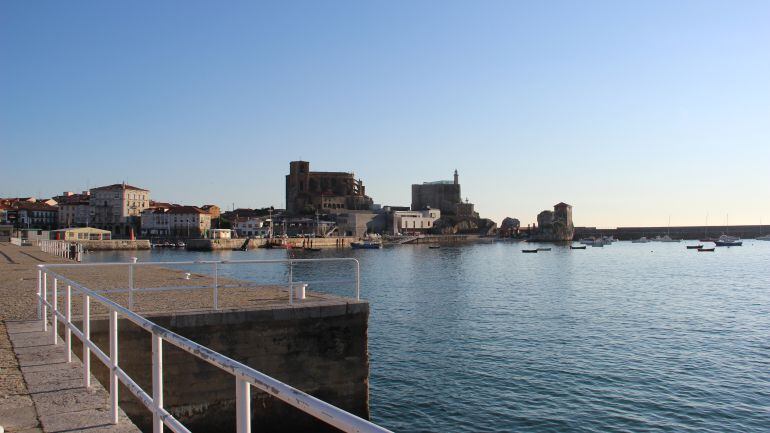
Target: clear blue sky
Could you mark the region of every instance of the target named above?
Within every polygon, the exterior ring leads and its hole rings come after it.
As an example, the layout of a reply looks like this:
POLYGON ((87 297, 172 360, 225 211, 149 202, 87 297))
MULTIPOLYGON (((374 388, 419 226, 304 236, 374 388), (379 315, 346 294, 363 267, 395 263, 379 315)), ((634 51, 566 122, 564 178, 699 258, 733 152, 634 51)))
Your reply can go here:
POLYGON ((284 206, 284 179, 290 159, 309 159, 312 169, 356 172, 377 204, 409 205, 411 184, 449 178, 457 167, 464 192, 482 214, 498 221, 510 215, 531 223, 538 212, 562 200, 573 204, 576 225, 666 225, 670 214, 672 225, 704 223, 708 211, 711 224, 722 223, 729 212, 731 224, 770 222, 770 1, 521 2, 371 1, 252 2, 140 1, 2 1, 0 13, 0 196, 44 195, 123 181, 150 189, 156 200, 230 207, 284 206))

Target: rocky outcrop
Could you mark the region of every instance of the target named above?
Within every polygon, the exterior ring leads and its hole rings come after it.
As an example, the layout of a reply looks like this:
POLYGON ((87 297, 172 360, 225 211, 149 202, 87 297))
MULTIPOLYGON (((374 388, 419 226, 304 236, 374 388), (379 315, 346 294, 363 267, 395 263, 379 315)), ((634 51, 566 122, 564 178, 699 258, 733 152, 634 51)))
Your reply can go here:
POLYGON ((492 235, 496 232, 497 226, 495 222, 491 220, 482 218, 458 218, 454 216, 446 215, 435 221, 432 233, 448 235, 455 234, 465 234, 492 235))

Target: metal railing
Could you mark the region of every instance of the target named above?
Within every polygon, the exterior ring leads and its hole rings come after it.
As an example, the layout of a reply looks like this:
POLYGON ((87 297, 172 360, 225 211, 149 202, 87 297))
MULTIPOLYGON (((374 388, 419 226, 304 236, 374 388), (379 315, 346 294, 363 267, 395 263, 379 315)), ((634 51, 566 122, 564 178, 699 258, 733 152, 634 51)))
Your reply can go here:
POLYGON ((58 240, 39 240, 38 245, 42 251, 60 257, 73 260, 80 262, 84 251, 82 244, 58 240))
MULTIPOLYGON (((52 344, 58 344, 58 322, 63 322, 68 363, 72 361, 72 333, 83 342, 84 385, 90 388, 90 352, 110 370, 110 419, 112 424, 118 424, 118 381, 122 382, 153 414, 153 433, 162 433, 164 426, 177 433, 189 433, 188 429, 163 407, 163 369, 162 354, 164 342, 169 343, 210 364, 234 376, 236 384, 236 427, 238 433, 251 433, 251 390, 252 386, 299 409, 308 414, 345 432, 388 432, 388 430, 307 394, 254 369, 160 326, 98 293, 56 272, 50 268, 116 265, 116 263, 87 265, 67 264, 38 265, 37 297, 38 301, 38 316, 42 321, 43 332, 48 330, 48 309, 51 309, 52 344), (119 314, 152 335, 152 386, 151 395, 140 387, 118 364, 118 320, 119 314), (108 309, 109 318, 109 354, 104 353, 90 338, 90 300, 95 300, 108 309), (78 329, 72 321, 72 288, 81 293, 83 299, 82 330, 78 329), (59 284, 67 286, 64 292, 64 314, 58 309, 59 284), (51 299, 48 298, 48 280, 52 278, 51 299)), ((132 269, 136 266, 170 264, 277 263, 288 263, 290 267, 295 262, 350 261, 355 262, 356 276, 356 299, 360 299, 359 264, 356 259, 287 259, 283 260, 265 260, 237 261, 119 263, 132 269)), ((293 292, 290 277, 290 294, 293 292)))

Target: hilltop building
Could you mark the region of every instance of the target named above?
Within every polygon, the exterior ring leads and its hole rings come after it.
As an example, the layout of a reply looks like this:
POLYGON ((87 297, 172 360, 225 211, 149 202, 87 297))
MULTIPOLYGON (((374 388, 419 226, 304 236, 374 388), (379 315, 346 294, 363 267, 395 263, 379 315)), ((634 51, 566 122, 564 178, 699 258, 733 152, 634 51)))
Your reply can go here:
POLYGON ((286 177, 286 212, 293 215, 302 214, 311 214, 316 212, 327 213, 340 213, 349 210, 370 210, 374 201, 366 195, 363 181, 355 179, 354 173, 340 172, 311 172, 309 161, 291 161, 290 166, 290 172, 286 177))
POLYGON ((458 212, 457 205, 462 203, 458 172, 455 169, 453 181, 445 180, 412 185, 412 196, 411 211, 421 211, 430 208, 439 210, 444 214, 454 215, 458 212))

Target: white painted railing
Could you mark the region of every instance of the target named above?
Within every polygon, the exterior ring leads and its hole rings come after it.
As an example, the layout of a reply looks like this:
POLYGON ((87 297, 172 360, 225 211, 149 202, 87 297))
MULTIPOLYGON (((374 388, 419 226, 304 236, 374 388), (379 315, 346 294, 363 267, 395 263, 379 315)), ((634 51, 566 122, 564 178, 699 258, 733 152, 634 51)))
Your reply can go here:
POLYGON ((21 246, 22 246, 22 238, 12 237, 10 238, 10 242, 12 245, 21 246))
POLYGON ((39 240, 38 245, 42 251, 51 254, 64 258, 74 260, 78 262, 82 261, 83 249, 82 244, 58 240, 39 240))
MULTIPOLYGON (((118 381, 122 382, 153 414, 153 433, 162 433, 164 426, 177 433, 189 433, 188 429, 163 407, 163 369, 162 358, 163 342, 169 343, 218 368, 233 375, 236 382, 236 424, 238 433, 251 433, 251 386, 255 387, 345 432, 388 432, 388 430, 298 390, 248 366, 223 355, 160 326, 98 293, 56 272, 51 268, 117 265, 113 263, 81 265, 71 264, 38 265, 38 316, 42 321, 43 332, 48 330, 48 310, 51 310, 52 344, 58 344, 58 321, 65 325, 65 341, 67 352, 67 362, 72 362, 72 333, 83 342, 84 385, 90 387, 90 352, 110 369, 110 417, 113 424, 118 424, 118 381), (118 365, 118 315, 126 318, 152 335, 152 396, 144 390, 118 365), (104 353, 90 338, 90 303, 92 299, 106 307, 109 314, 109 354, 104 353), (71 313, 73 288, 83 297, 82 331, 73 324, 71 313), (58 309, 59 284, 67 286, 64 292, 64 314, 58 309), (48 279, 52 280, 51 299, 48 298, 48 279)), ((171 264, 288 263, 291 269, 292 263, 301 262, 346 261, 354 262, 356 271, 356 299, 360 299, 359 264, 355 259, 288 259, 282 260, 209 262, 119 263, 132 269, 136 266, 171 264)), ((290 279, 290 297, 294 290, 290 279)))

